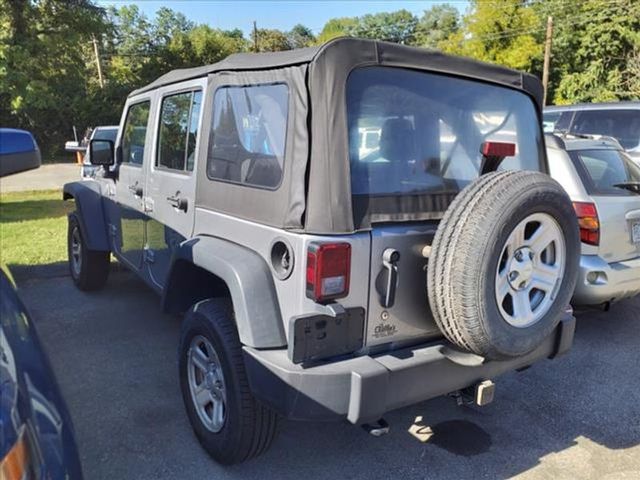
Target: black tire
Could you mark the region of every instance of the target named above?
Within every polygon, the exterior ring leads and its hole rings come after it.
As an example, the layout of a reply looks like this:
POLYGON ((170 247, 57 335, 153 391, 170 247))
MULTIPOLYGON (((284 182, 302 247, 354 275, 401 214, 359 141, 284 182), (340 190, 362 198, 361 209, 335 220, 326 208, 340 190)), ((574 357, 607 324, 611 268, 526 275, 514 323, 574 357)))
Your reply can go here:
POLYGON ((227 299, 209 299, 196 303, 186 314, 182 326, 179 350, 179 363, 180 383, 185 407, 192 427, 201 445, 217 462, 228 465, 244 462, 263 453, 270 447, 277 433, 278 419, 276 413, 258 401, 251 392, 245 370, 241 345, 234 320, 231 304, 227 299), (215 351, 224 376, 223 383, 226 397, 224 423, 219 431, 213 432, 201 419, 190 390, 189 381, 189 352, 193 341, 203 337, 209 341, 215 351))
MULTIPOLYGON (((428 267, 427 280, 429 302, 436 322, 446 338, 458 347, 490 359, 502 359, 520 356, 533 351, 551 334, 569 303, 576 283, 580 251, 579 229, 571 201, 560 185, 548 176, 537 172, 509 171, 488 173, 468 186, 459 194, 446 212, 433 241, 428 267), (566 252, 563 276, 556 281, 544 309, 539 311, 540 318, 531 325, 515 326, 506 320, 503 312, 509 308, 507 295, 500 306, 496 297, 498 269, 503 267, 508 250, 504 250, 512 232, 524 221, 525 243, 527 238, 528 219, 537 214, 545 214, 554 220, 564 239, 566 252)), ((531 265, 540 261, 535 254, 531 259, 531 265)), ((541 291, 543 300, 547 294, 541 291)))
POLYGON ((74 283, 80 290, 87 291, 93 291, 101 289, 105 284, 108 278, 110 266, 110 252, 88 250, 78 219, 77 214, 74 212, 68 216, 68 259, 70 274, 74 283), (74 252, 74 245, 79 245, 79 251, 74 252))

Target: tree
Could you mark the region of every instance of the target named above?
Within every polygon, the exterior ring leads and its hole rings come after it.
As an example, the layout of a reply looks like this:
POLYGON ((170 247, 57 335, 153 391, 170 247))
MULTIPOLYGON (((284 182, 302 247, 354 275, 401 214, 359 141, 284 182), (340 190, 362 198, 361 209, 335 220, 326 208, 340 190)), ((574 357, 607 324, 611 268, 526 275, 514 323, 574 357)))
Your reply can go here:
POLYGON ((301 24, 296 24, 291 30, 288 34, 289 44, 294 48, 302 48, 310 46, 314 44, 316 39, 312 31, 307 27, 301 24))
POLYGON ((423 15, 419 20, 416 26, 415 35, 415 44, 419 46, 434 48, 438 47, 439 43, 445 40, 458 31, 460 24, 460 17, 457 9, 447 4, 435 5, 428 10, 425 10, 423 15))
POLYGON ((562 104, 566 103, 640 99, 640 78, 638 68, 638 53, 640 49, 640 3, 635 0, 606 1, 602 0, 585 0, 568 4, 557 0, 550 0, 533 5, 539 16, 546 19, 549 14, 554 18, 554 29, 550 83, 550 97, 556 103, 562 104))
POLYGON ((404 9, 389 13, 385 12, 374 14, 368 14, 357 18, 357 23, 347 29, 349 35, 362 38, 370 38, 404 44, 409 44, 413 42, 418 19, 410 12, 404 9))
POLYGON ((186 32, 175 35, 168 46, 167 51, 162 54, 168 69, 173 68, 182 68, 215 63, 234 53, 247 50, 247 42, 242 36, 230 36, 225 32, 218 29, 214 29, 206 25, 199 25, 186 32))
POLYGON ((543 42, 538 32, 543 31, 543 22, 526 0, 503 0, 499 3, 472 0, 469 13, 463 17, 462 27, 448 38, 439 42, 438 46, 446 52, 470 57, 485 61, 499 64, 521 70, 538 73, 542 70, 543 42))
POLYGON ((195 28, 194 22, 188 20, 184 14, 174 11, 166 7, 161 7, 156 13, 155 21, 152 30, 155 43, 166 45, 170 42, 171 38, 175 35, 185 33, 195 28))
MULTIPOLYGON (((259 52, 268 52, 288 50, 292 49, 293 47, 288 36, 282 31, 275 29, 257 29, 257 44, 259 52)), ((252 41, 255 41, 255 33, 252 33, 252 41)))
POLYGON ((104 11, 87 1, 79 0, 68 1, 44 0, 36 2, 25 0, 0 0, 0 103, 0 124, 22 128, 33 131, 46 157, 62 150, 65 138, 71 133, 71 126, 76 112, 84 106, 86 99, 97 83, 92 83, 93 76, 87 77, 87 68, 95 68, 95 62, 91 63, 87 60, 92 58, 91 41, 94 34, 99 35, 107 29, 104 19, 104 11))
POLYGON ((353 17, 343 17, 341 18, 335 18, 326 22, 316 41, 317 44, 322 44, 334 38, 345 36, 349 36, 352 28, 358 23, 358 19, 353 17))

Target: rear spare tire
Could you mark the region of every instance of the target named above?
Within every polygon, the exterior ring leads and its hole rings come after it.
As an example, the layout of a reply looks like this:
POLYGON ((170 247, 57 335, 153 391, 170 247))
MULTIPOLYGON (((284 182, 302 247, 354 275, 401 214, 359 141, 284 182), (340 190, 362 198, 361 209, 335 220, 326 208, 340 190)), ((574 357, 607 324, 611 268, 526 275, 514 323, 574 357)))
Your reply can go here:
POLYGON ((571 201, 560 185, 548 176, 537 172, 508 171, 490 173, 479 178, 460 193, 445 213, 433 241, 428 267, 427 280, 429 302, 437 324, 446 338, 459 347, 490 359, 502 359, 524 355, 538 347, 552 332, 569 303, 576 281, 580 250, 579 229, 571 201))

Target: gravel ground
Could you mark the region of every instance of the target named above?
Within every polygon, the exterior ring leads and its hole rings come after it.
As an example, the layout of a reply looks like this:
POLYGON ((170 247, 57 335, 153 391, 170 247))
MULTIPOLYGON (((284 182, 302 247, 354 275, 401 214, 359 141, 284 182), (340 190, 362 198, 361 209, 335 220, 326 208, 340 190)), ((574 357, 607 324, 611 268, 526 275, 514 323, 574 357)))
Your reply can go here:
POLYGON ((386 417, 392 427, 389 435, 374 439, 359 428, 343 423, 307 423, 283 422, 279 437, 265 455, 243 465, 224 468, 210 460, 195 440, 184 412, 177 379, 178 318, 161 314, 157 297, 129 272, 114 271, 105 290, 90 295, 76 290, 62 268, 58 268, 18 273, 21 295, 29 306, 73 417, 86 479, 297 478, 363 479, 388 478, 416 479, 421 478, 640 479, 640 298, 615 304, 610 312, 592 311, 579 314, 574 349, 566 356, 553 361, 544 361, 523 372, 505 375, 498 380, 495 403, 483 408, 457 407, 452 399, 440 398, 394 412, 386 417), (424 444, 407 432, 414 422, 432 429, 433 434, 424 444))

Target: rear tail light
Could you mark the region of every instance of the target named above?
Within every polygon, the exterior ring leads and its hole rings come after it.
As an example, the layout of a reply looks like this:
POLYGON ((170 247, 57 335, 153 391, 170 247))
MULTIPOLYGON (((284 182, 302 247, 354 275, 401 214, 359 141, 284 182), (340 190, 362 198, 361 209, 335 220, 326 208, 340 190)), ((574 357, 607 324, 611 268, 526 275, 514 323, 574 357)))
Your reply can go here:
POLYGON ((351 247, 349 243, 311 243, 308 248, 306 274, 306 292, 307 296, 317 302, 322 302, 347 296, 349 291, 350 275, 351 247))
POLYGON ((582 242, 591 245, 598 246, 600 238, 600 225, 596 206, 594 203, 586 202, 573 202, 574 209, 578 218, 578 221, 580 229, 580 237, 582 242))

